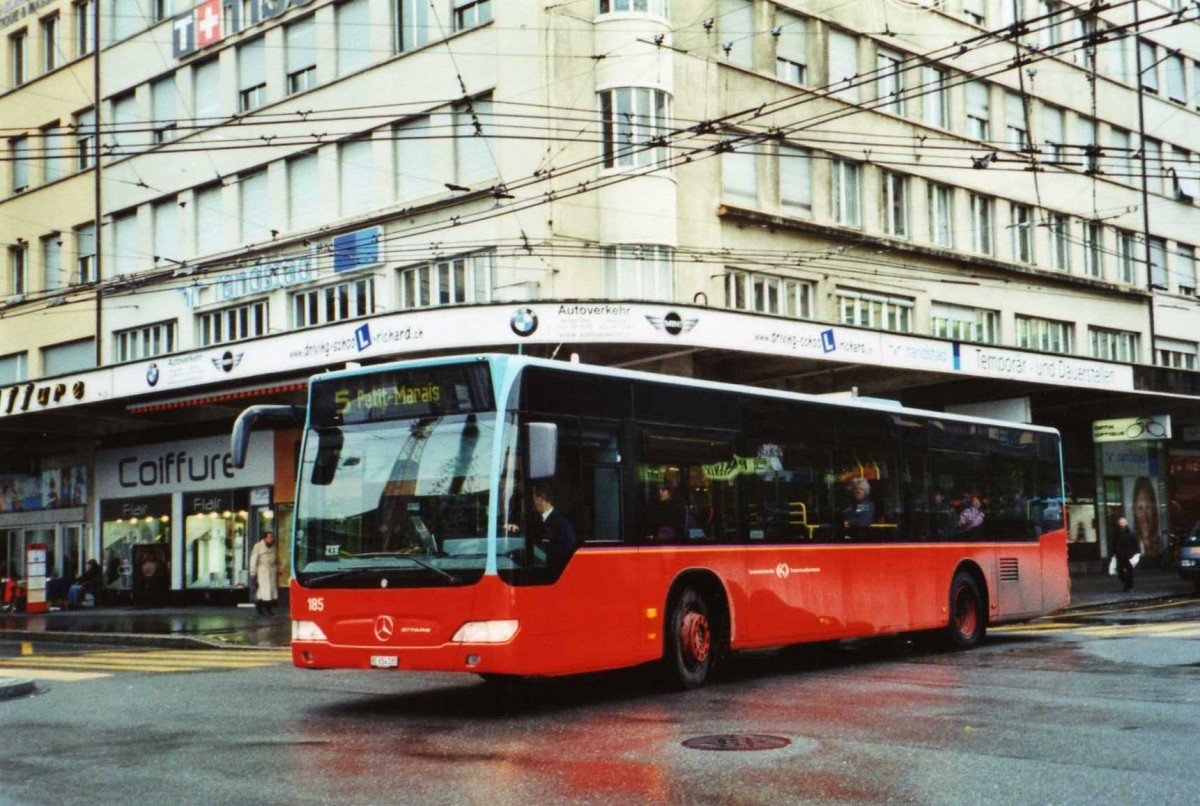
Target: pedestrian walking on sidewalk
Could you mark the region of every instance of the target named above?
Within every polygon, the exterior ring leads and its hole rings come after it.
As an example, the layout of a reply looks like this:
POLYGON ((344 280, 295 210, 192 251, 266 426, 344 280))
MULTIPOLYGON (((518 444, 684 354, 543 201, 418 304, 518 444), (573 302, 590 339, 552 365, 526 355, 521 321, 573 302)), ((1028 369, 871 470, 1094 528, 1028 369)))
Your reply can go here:
POLYGON ((277 577, 278 561, 275 546, 275 538, 273 532, 267 531, 253 548, 250 556, 249 567, 251 580, 256 583, 255 606, 259 614, 274 615, 274 606, 278 596, 277 577))
POLYGON ((1114 552, 1117 562, 1117 574, 1123 585, 1123 590, 1128 591, 1133 588, 1134 580, 1134 557, 1140 555, 1140 548, 1138 538, 1130 528, 1127 517, 1122 516, 1117 519, 1117 527, 1114 548, 1114 552))

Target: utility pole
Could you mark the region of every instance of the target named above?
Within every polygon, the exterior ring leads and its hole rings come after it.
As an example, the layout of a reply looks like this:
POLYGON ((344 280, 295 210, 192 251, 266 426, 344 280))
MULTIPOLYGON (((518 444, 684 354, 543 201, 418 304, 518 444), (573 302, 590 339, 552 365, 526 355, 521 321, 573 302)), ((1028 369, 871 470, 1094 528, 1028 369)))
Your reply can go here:
POLYGON ((103 221, 102 208, 101 152, 100 141, 102 100, 101 93, 101 0, 92 0, 93 8, 93 96, 94 102, 93 111, 94 131, 92 140, 93 164, 94 235, 93 242, 94 255, 95 309, 95 363, 98 368, 103 364, 102 347, 103 320, 102 313, 102 266, 103 243, 102 228, 103 221))

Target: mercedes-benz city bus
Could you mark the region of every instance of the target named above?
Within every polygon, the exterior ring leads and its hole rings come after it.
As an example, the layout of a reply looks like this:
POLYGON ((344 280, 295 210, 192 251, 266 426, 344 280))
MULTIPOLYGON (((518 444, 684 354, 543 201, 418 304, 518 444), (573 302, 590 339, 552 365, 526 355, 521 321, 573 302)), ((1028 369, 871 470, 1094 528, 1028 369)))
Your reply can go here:
POLYGON ((234 428, 234 463, 241 463, 254 422, 297 416, 305 422, 295 510, 291 596, 293 662, 299 667, 463 671, 487 677, 568 675, 657 661, 684 688, 701 685, 717 662, 732 651, 914 631, 937 631, 958 648, 978 645, 988 625, 1040 616, 1068 605, 1069 594, 1060 443, 1054 429, 951 415, 853 399, 835 399, 510 355, 475 355, 412 360, 313 376, 306 407, 257 406, 244 411, 234 428))

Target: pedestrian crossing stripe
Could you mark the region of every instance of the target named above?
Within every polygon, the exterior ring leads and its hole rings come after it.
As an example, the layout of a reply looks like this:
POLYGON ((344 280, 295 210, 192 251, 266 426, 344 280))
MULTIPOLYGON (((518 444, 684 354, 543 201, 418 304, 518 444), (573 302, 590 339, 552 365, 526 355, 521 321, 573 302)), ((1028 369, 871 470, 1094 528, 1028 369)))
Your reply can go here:
POLYGON ((989 629, 991 634, 1002 634, 1052 633, 1071 632, 1093 637, 1150 636, 1173 637, 1200 637, 1200 621, 1188 621, 1162 624, 1110 625, 1087 625, 1071 622, 1063 622, 1039 624, 1008 625, 989 629))
POLYGON ((51 679, 47 674, 29 674, 30 670, 50 671, 57 670, 66 674, 83 674, 89 672, 156 672, 160 673, 249 668, 281 664, 290 660, 290 650, 207 651, 134 651, 124 652, 107 650, 70 655, 51 654, 47 655, 26 655, 14 658, 0 659, 0 674, 13 675, 20 669, 29 676, 51 679))
POLYGON ((37 668, 15 667, 4 667, 3 671, 6 676, 17 678, 29 678, 37 680, 51 680, 63 682, 72 682, 93 679, 107 678, 113 676, 109 673, 99 672, 76 672, 37 668))

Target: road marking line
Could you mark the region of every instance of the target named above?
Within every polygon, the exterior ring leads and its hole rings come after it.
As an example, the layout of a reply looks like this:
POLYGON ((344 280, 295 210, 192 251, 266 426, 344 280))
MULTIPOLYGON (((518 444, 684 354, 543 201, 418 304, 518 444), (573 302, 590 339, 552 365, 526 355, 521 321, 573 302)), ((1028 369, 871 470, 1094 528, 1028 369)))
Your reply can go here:
POLYGON ((19 676, 45 680, 56 680, 66 682, 112 677, 111 674, 99 672, 76 672, 36 668, 14 667, 6 667, 6 673, 15 676, 19 676))
MULTIPOLYGON (((93 669, 110 671, 145 672, 163 672, 200 671, 201 667, 168 666, 149 664, 121 664, 106 662, 62 662, 50 659, 24 658, 21 663, 32 667, 52 669, 57 668, 65 668, 93 669)), ((0 663, 0 667, 7 675, 11 668, 22 668, 15 664, 0 663)))

